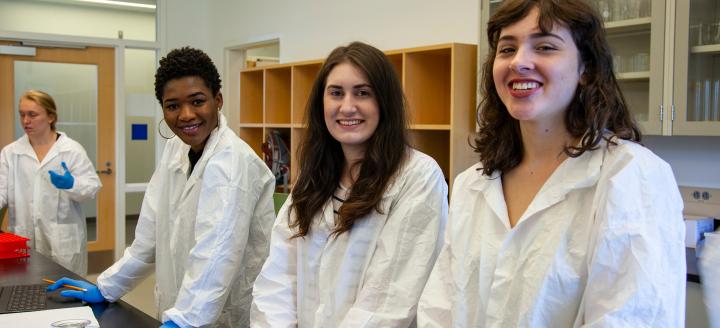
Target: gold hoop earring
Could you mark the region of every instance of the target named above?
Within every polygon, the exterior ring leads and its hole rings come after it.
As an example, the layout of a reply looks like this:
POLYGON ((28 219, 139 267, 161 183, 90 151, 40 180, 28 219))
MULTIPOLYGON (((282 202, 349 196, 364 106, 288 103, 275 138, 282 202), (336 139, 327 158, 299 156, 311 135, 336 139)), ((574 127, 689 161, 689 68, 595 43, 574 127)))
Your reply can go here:
MULTIPOLYGON (((158 124, 158 132, 161 137, 167 140, 172 139, 175 135, 176 134, 172 133, 172 136, 168 137, 163 134, 161 130, 162 121, 163 122, 165 121, 164 117, 158 124)), ((167 124, 166 125, 167 127, 167 124)), ((168 127, 169 129, 169 126, 168 127)))

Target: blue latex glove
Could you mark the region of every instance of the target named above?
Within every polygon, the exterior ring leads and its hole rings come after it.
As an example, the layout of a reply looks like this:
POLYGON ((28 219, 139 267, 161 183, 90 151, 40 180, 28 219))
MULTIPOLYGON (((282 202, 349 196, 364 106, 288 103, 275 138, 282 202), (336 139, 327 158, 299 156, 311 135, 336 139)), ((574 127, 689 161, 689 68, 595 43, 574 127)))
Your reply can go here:
POLYGON ((170 320, 169 320, 165 322, 159 327, 162 328, 180 328, 177 324, 170 320))
POLYGON ((74 182, 74 178, 69 171, 65 162, 61 162, 61 164, 64 169, 65 173, 62 175, 58 174, 53 171, 49 171, 51 181, 54 186, 59 189, 72 189, 74 182))
POLYGON ((99 303, 107 300, 102 295, 97 286, 87 282, 75 280, 65 277, 63 277, 55 282, 55 283, 48 286, 47 291, 53 291, 64 286, 62 285, 69 285, 86 289, 86 291, 81 291, 70 289, 61 291, 60 295, 64 297, 72 297, 91 303, 99 303))

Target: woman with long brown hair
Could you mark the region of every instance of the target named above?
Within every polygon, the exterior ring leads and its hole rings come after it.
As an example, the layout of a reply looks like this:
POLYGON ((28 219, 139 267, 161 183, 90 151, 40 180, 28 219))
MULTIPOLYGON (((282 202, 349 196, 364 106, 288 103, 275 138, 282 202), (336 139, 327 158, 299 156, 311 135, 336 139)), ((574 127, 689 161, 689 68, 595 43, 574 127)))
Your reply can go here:
POLYGON ((288 199, 280 211, 272 233, 270 255, 255 283, 251 322, 254 327, 336 327, 345 326, 406 327, 414 321, 417 301, 438 253, 447 214, 447 186, 440 168, 432 158, 408 146, 406 132, 405 101, 399 80, 390 62, 382 52, 366 44, 357 42, 335 49, 326 60, 314 84, 306 111, 307 131, 299 152, 300 174, 288 199))
POLYGON ((572 327, 587 326, 618 327, 683 327, 685 296, 684 229, 681 199, 670 166, 640 144, 640 135, 612 71, 612 58, 600 17, 587 2, 576 0, 505 0, 488 23, 489 54, 483 69, 483 89, 485 96, 479 110, 479 132, 474 144, 481 161, 455 179, 447 237, 420 302, 417 322, 423 327, 572 327))

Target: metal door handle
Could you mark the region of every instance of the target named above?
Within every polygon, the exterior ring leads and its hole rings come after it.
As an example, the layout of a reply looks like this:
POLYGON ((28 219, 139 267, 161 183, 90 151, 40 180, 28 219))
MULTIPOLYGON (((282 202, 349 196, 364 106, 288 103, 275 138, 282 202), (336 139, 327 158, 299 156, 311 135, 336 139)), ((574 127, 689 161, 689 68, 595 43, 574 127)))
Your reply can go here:
POLYGON ((112 173, 112 169, 110 168, 108 168, 104 170, 96 170, 96 173, 99 174, 104 174, 111 175, 112 173))

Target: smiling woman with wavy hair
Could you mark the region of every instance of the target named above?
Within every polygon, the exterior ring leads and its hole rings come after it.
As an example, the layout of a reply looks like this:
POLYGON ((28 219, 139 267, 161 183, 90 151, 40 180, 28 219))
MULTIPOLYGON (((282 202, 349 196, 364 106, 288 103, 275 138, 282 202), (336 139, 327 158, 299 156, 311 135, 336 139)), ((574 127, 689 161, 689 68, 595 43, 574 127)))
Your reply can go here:
POLYGON ((683 203, 669 165, 638 143, 640 136, 612 70, 612 58, 600 16, 585 0, 505 0, 486 24, 490 50, 483 69, 482 82, 485 97, 479 107, 479 132, 474 144, 480 161, 455 178, 447 239, 419 303, 418 324, 422 327, 679 327, 684 325, 685 283, 683 203))

